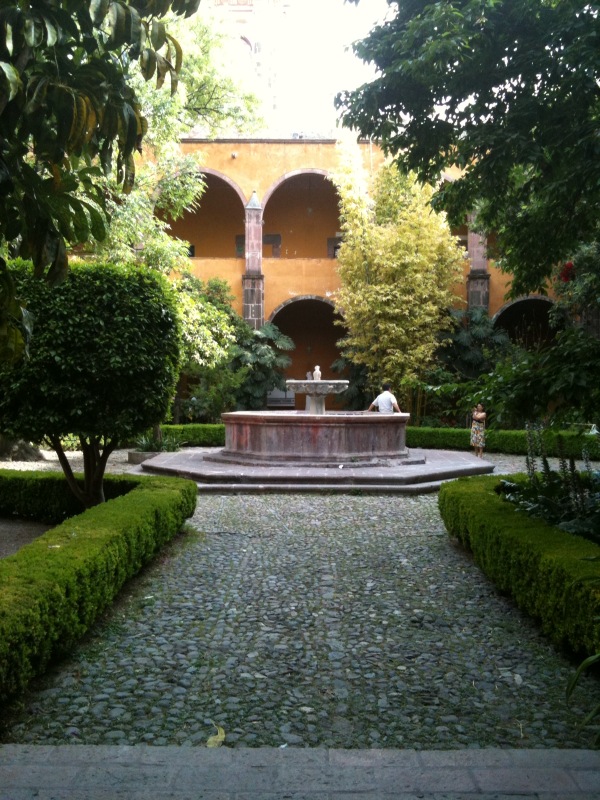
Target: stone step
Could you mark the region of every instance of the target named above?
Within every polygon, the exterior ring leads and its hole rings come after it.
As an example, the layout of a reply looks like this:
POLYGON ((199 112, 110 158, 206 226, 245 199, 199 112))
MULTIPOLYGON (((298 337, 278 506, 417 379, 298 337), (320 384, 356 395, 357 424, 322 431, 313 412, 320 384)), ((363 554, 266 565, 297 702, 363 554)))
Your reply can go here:
POLYGON ((388 494, 411 495, 433 493, 438 491, 442 481, 408 484, 341 484, 273 483, 207 483, 197 482, 199 494, 247 494, 292 493, 321 494, 346 494, 350 493, 371 494, 388 494))

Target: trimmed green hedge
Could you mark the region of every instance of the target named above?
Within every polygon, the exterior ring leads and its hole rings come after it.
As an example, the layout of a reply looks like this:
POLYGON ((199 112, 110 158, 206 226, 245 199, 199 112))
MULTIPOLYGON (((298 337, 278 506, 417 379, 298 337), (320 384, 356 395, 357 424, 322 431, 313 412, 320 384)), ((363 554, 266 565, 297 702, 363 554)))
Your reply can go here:
MULTIPOLYGON (((66 520, 13 555, 0 561, 0 701, 17 696, 23 692, 32 678, 43 673, 52 660, 68 652, 112 602, 126 581, 136 574, 180 529, 185 519, 194 513, 197 489, 194 482, 171 478, 135 476, 106 476, 105 483, 107 492, 113 499, 66 520)), ((14 498, 13 512, 18 512, 35 498, 36 484, 41 496, 48 497, 54 484, 57 499, 52 513, 64 518, 68 509, 60 509, 64 479, 58 474, 43 474, 34 479, 31 473, 0 471, 1 514, 7 514, 7 496, 14 498)))
POLYGON ((493 489, 500 483, 497 476, 462 478, 442 484, 439 495, 439 506, 442 518, 449 534, 471 550, 478 565, 500 590, 509 594, 520 608, 539 622, 544 633, 559 647, 565 647, 578 654, 592 654, 600 651, 600 546, 582 538, 571 535, 527 515, 498 495, 493 489))
MULTIPOLYGON (((1 469, 0 474, 0 517, 16 516, 23 519, 30 519, 49 524, 57 524, 70 517, 81 514, 82 506, 70 489, 61 472, 14 471, 1 469)), ((132 476, 110 476, 105 482, 105 498, 109 500, 126 494, 138 485, 139 481, 132 476)))
MULTIPOLYGON (((451 449, 470 450, 470 429, 444 428, 407 427, 407 446, 430 449, 451 449)), ((600 460, 600 437, 583 434, 578 432, 545 430, 543 434, 543 439, 549 456, 559 456, 558 440, 562 440, 565 456, 580 459, 584 446, 588 451, 591 459, 600 460)), ((526 430, 511 431, 487 429, 485 451, 509 454, 526 455, 528 451, 526 430)))
POLYGON ((177 437, 182 445, 186 446, 223 447, 225 444, 225 428, 224 424, 193 424, 178 425, 166 424, 161 426, 162 434, 177 437))
MULTIPOLYGON (((470 450, 470 430, 465 428, 432 428, 407 426, 407 447, 431 449, 447 449, 470 450)), ((190 424, 186 425, 161 425, 164 434, 178 437, 182 444, 189 446, 208 446, 223 447, 225 443, 225 428, 223 424, 190 424)), ((558 438, 562 438, 566 457, 581 458, 583 447, 587 448, 591 459, 600 460, 600 437, 569 431, 557 432, 546 430, 544 437, 549 456, 558 456, 558 438)), ((527 455, 527 438, 525 430, 511 431, 489 429, 486 434, 486 451, 522 455, 527 455)))

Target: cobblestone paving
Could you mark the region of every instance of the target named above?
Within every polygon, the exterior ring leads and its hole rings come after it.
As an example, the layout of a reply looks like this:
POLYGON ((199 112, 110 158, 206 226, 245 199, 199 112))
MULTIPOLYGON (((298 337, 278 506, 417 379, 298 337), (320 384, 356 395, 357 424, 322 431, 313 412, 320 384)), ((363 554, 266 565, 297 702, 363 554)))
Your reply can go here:
POLYGON ((297 746, 357 748, 589 747, 590 733, 576 728, 591 703, 600 701, 599 685, 587 679, 570 707, 565 704, 564 689, 574 667, 543 639, 533 624, 494 590, 466 553, 448 539, 437 510, 437 497, 255 496, 200 497, 192 525, 126 592, 113 611, 72 656, 29 694, 24 706, 9 718, 3 741, 44 744, 72 742, 92 744, 202 744, 222 726, 229 746, 297 746))

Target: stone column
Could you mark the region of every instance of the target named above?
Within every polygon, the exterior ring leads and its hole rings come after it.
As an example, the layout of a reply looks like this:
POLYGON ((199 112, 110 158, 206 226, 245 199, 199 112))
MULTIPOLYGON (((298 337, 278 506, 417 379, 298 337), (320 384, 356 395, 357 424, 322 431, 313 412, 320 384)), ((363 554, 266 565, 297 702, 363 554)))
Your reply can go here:
POLYGON ((262 272, 262 209, 255 190, 246 206, 245 225, 245 273, 242 280, 243 286, 243 319, 255 329, 259 329, 264 322, 264 276, 262 272))
POLYGON ((487 239, 469 228, 467 238, 467 248, 471 266, 467 281, 467 300, 469 309, 479 307, 489 311, 489 286, 490 276, 487 267, 487 239))

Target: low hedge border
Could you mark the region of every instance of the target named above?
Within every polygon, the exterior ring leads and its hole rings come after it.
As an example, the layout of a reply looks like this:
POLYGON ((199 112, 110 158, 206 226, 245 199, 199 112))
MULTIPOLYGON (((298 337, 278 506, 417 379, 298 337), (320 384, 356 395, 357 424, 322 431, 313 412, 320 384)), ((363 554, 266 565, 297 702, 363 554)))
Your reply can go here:
POLYGON ((499 483, 497 475, 460 479, 442 484, 439 495, 439 509, 449 535, 457 539, 472 552, 476 563, 501 591, 510 595, 518 606, 540 623, 542 631, 558 646, 579 655, 589 655, 600 651, 600 546, 580 537, 574 536, 527 515, 499 496, 494 490, 499 483))
POLYGON ((203 424, 192 423, 183 425, 165 424, 161 426, 162 434, 178 438, 183 446, 225 447, 225 428, 224 424, 203 424))
MULTIPOLYGON (((432 428, 407 426, 406 441, 408 447, 431 449, 447 449, 470 450, 470 430, 463 428, 432 428)), ((568 457, 581 458, 583 447, 587 448, 591 459, 600 460, 600 437, 569 431, 557 432, 548 430, 543 433, 548 455, 555 457, 559 456, 558 439, 563 439, 564 455, 568 457)), ((161 425, 163 433, 178 438, 181 443, 187 446, 208 446, 223 447, 225 443, 225 426, 221 424, 189 424, 185 425, 161 425)), ((486 451, 492 452, 521 455, 526 455, 528 451, 527 436, 524 430, 510 431, 489 429, 486 434, 486 451)))
MULTIPOLYGON (((0 702, 20 696, 34 677, 42 674, 53 660, 69 652, 99 616, 112 602, 126 581, 135 575, 180 530, 185 519, 195 512, 197 488, 194 482, 173 478, 134 476, 106 476, 105 485, 110 501, 69 518, 8 558, 0 560, 0 702)), ((56 515, 64 519, 70 508, 60 506, 66 495, 63 490, 64 479, 60 474, 28 473, 0 470, 0 513, 7 515, 8 497, 13 499, 12 513, 20 515, 30 502, 38 503, 35 497, 36 486, 41 496, 47 497, 57 493, 51 516, 42 515, 46 522, 56 515)))
MULTIPOLYGON (((465 428, 443 428, 407 427, 407 446, 430 449, 451 449, 470 450, 470 430, 465 428)), ((546 429, 543 433, 543 440, 548 456, 556 457, 560 456, 559 439, 562 443, 563 452, 566 457, 581 458, 583 449, 586 448, 591 459, 600 461, 600 436, 570 431, 555 431, 546 429)), ((528 455, 527 433, 524 429, 516 431, 487 429, 485 451, 490 452, 517 455, 528 455)))

